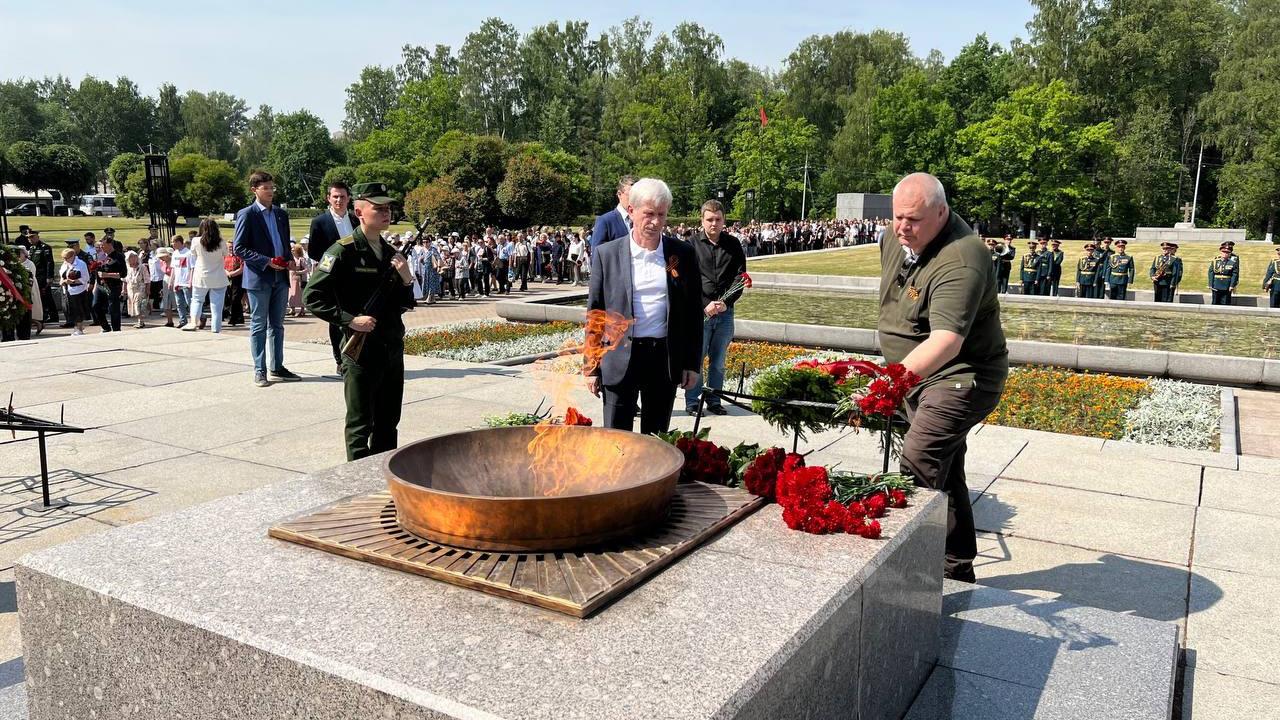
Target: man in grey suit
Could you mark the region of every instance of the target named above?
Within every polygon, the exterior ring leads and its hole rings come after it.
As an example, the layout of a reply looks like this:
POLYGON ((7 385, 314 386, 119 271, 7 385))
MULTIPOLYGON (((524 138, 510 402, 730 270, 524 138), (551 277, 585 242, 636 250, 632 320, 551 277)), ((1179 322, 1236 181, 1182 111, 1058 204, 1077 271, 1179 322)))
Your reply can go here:
POLYGON ((628 237, 600 245, 591 256, 588 311, 624 318, 630 325, 614 346, 596 323, 589 323, 586 344, 607 350, 597 365, 585 368, 588 390, 604 399, 604 425, 611 428, 633 430, 638 398, 642 398, 641 433, 667 432, 677 387, 687 390, 699 383, 702 331, 701 280, 694 248, 679 239, 662 236, 673 195, 663 180, 645 178, 632 185, 626 209, 633 229, 628 237))

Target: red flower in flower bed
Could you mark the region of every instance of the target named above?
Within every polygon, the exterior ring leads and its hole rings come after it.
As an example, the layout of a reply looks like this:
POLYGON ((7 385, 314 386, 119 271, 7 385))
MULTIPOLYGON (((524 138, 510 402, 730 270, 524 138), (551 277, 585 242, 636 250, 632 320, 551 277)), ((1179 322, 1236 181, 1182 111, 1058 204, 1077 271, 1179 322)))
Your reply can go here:
POLYGON ((591 418, 587 417, 575 408, 569 407, 566 411, 563 424, 567 426, 592 426, 593 422, 591 418))

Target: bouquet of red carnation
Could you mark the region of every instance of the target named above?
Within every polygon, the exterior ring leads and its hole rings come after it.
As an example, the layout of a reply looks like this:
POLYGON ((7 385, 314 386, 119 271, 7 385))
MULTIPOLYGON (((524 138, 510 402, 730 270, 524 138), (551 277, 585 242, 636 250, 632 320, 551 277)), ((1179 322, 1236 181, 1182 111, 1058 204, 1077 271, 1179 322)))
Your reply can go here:
POLYGON ((566 411, 563 421, 563 425, 568 426, 592 426, 593 422, 592 419, 586 416, 573 407, 569 407, 566 411))
POLYGON ((723 302, 735 294, 752 287, 753 283, 752 279, 746 271, 737 276, 726 291, 717 300, 723 302))
POLYGON ((700 482, 723 485, 727 483, 731 475, 729 463, 729 451, 709 441, 691 436, 685 436, 676 440, 675 445, 684 454, 685 459, 680 478, 681 482, 700 482))
POLYGON ((815 534, 842 533, 856 534, 869 539, 879 538, 882 530, 880 525, 874 518, 876 512, 883 513, 883 508, 876 504, 871 507, 859 502, 844 503, 834 497, 826 468, 819 467, 798 467, 778 473, 776 490, 778 501, 783 509, 783 519, 789 528, 815 534))
POLYGON ((837 417, 844 417, 851 426, 881 432, 881 447, 896 451, 906 427, 902 424, 892 424, 893 417, 903 405, 908 395, 920 383, 921 378, 898 363, 883 366, 851 360, 850 368, 871 379, 862 392, 851 394, 841 399, 836 410, 837 417))
POLYGON ((775 491, 778 474, 782 471, 787 454, 782 448, 775 447, 767 450, 758 455, 748 466, 744 475, 743 484, 748 491, 754 494, 771 500, 775 499, 775 491))
POLYGON ((271 262, 278 267, 287 268, 289 263, 289 258, 286 256, 278 256, 273 258, 271 262))

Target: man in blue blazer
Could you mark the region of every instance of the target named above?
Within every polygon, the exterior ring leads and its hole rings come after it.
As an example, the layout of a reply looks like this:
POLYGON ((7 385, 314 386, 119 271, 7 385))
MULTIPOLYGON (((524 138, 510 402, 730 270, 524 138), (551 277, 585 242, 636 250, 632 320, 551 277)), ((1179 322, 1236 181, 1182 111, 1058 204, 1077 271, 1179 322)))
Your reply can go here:
POLYGON ((631 175, 624 175, 619 179, 616 194, 618 201, 618 206, 596 217, 593 229, 588 240, 589 245, 592 252, 602 244, 615 239, 627 237, 631 231, 631 220, 627 212, 628 198, 629 192, 635 181, 631 175))
POLYGON ((682 240, 662 235, 672 198, 669 188, 662 180, 648 178, 637 181, 630 190, 627 211, 636 229, 629 236, 602 245, 592 254, 588 304, 587 348, 605 350, 598 364, 584 367, 589 392, 604 397, 604 427, 633 430, 638 398, 642 398, 641 432, 645 434, 668 431, 677 387, 689 390, 699 382, 702 342, 701 278, 694 249, 682 240), (614 328, 602 327, 604 317, 614 321, 614 328))
MULTIPOLYGON (((328 209, 312 219, 308 236, 308 256, 316 263, 320 262, 326 250, 342 238, 353 234, 354 229, 359 227, 359 222, 350 211, 351 192, 349 187, 341 181, 333 181, 327 189, 328 209)), ((340 352, 343 339, 343 328, 330 323, 329 334, 331 347, 338 374, 344 374, 344 367, 340 352)))
POLYGON ((284 331, 283 324, 289 287, 289 271, 292 265, 287 212, 273 205, 275 187, 273 177, 265 171, 254 171, 248 180, 256 201, 236 214, 233 246, 235 254, 242 259, 244 266, 242 285, 250 300, 250 337, 255 386, 266 387, 273 381, 295 381, 301 378, 283 366, 284 331), (267 361, 267 339, 271 341, 271 362, 269 372, 267 361))

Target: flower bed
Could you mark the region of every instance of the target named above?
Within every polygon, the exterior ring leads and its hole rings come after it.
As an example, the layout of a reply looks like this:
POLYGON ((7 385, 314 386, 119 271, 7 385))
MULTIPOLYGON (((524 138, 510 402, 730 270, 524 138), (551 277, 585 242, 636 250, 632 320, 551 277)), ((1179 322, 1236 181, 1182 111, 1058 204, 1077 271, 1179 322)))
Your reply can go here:
POLYGON ((988 423, 1068 434, 1120 439, 1126 434, 1125 415, 1148 391, 1148 381, 1117 376, 1080 373, 1054 368, 1028 367, 1011 370, 1000 404, 987 419, 988 423))
POLYGON ((576 323, 560 322, 530 324, 499 321, 478 321, 440 327, 408 335, 405 340, 406 354, 424 355, 468 362, 485 362, 524 355, 555 351, 567 345, 580 344, 582 339, 582 327, 576 323))
POLYGON ((1221 388, 1165 379, 1152 379, 1150 383, 1150 391, 1125 415, 1126 429, 1124 440, 1141 443, 1202 450, 1218 450, 1220 446, 1221 416, 1221 388))

